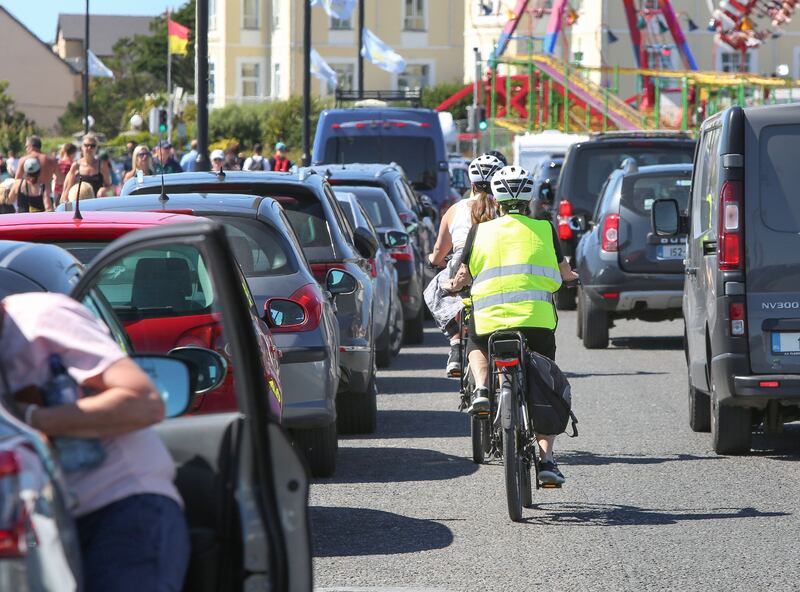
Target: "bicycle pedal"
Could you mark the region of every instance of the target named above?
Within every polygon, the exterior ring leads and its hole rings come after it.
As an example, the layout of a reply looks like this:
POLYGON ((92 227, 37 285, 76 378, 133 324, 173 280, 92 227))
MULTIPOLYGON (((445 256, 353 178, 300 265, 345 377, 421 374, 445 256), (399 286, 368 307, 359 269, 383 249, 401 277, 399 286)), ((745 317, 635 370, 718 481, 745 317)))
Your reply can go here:
POLYGON ((560 489, 562 488, 562 484, 558 484, 550 483, 547 484, 544 483, 540 484, 540 487, 544 489, 560 489))

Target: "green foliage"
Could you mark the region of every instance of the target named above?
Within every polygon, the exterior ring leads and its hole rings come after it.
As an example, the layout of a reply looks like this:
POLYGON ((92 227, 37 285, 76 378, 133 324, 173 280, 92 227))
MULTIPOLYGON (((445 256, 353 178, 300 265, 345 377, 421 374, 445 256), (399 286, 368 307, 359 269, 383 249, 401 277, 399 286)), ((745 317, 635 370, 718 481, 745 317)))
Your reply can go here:
POLYGON ((120 134, 106 142, 104 147, 108 147, 112 148, 117 147, 125 147, 127 143, 132 141, 137 145, 144 144, 152 149, 158 141, 158 137, 146 131, 120 134))
MULTIPOLYGON (((434 109, 445 100, 464 88, 465 84, 461 83, 444 83, 432 87, 428 87, 423 90, 422 97, 422 106, 427 108, 434 109)), ((449 110, 452 113, 455 120, 463 119, 467 119, 466 107, 472 104, 472 95, 470 94, 453 105, 449 110)))
POLYGON ((33 123, 23 113, 16 110, 15 102, 6 92, 9 82, 4 80, 0 80, 0 147, 4 150, 14 150, 19 154, 24 148, 26 137, 34 133, 35 131, 33 123))
POLYGON ((223 108, 212 110, 209 114, 209 141, 213 142, 220 139, 235 138, 243 145, 249 147, 256 142, 261 142, 263 137, 263 122, 269 117, 269 110, 272 106, 271 102, 257 104, 229 105, 223 108))

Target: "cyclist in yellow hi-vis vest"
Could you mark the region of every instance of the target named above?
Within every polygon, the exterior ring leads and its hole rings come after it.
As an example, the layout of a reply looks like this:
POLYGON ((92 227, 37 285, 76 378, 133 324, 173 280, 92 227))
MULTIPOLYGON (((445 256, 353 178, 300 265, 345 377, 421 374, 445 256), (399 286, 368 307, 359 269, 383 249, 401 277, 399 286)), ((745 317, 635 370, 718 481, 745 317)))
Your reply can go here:
MULTIPOLYGON (((531 219, 527 216, 533 193, 533 182, 528 172, 520 167, 506 166, 494 175, 491 183, 499 213, 499 218, 473 226, 465 244, 459 269, 449 288, 455 293, 471 283, 472 312, 468 350, 469 365, 477 386, 472 396, 470 413, 488 412, 489 405, 487 384, 488 376, 487 346, 490 335, 499 330, 520 330, 525 337, 529 349, 554 360, 556 347, 554 332, 557 320, 552 294, 558 290, 563 281, 575 281, 578 277, 564 258, 553 225, 548 221, 531 219)), ((553 459, 554 436, 539 436, 541 450, 540 479, 561 484, 564 480, 553 459)))

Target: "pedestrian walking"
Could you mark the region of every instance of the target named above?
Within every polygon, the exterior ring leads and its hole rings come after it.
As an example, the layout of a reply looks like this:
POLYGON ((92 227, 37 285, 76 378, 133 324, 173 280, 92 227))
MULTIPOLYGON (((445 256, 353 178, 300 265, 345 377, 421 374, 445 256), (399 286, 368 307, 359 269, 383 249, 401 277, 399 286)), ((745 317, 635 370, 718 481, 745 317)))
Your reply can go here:
POLYGON ((10 176, 14 177, 18 163, 18 159, 14 150, 8 150, 7 154, 6 163, 8 172, 10 176))
POLYGON ((65 180, 78 152, 78 147, 74 144, 69 142, 62 145, 58 156, 56 178, 54 185, 54 196, 59 198, 63 192, 65 180))
POLYGON ((40 175, 41 171, 38 158, 28 158, 21 167, 25 176, 21 179, 16 179, 10 193, 10 201, 16 204, 18 213, 33 213, 47 211, 53 211, 53 205, 45 185, 41 180, 40 175))
POLYGON ((66 200, 69 189, 79 182, 90 184, 98 197, 113 195, 110 167, 110 162, 106 160, 101 160, 97 155, 98 141, 96 135, 90 132, 83 137, 81 158, 73 163, 67 175, 62 192, 61 199, 66 200))
POLYGON ((262 156, 262 146, 259 142, 253 145, 253 154, 244 161, 243 170, 252 171, 267 171, 271 170, 269 167, 269 161, 262 156))
POLYGON ((211 172, 220 172, 224 170, 224 163, 225 155, 223 151, 219 149, 216 149, 211 152, 210 158, 211 162, 211 172))
POLYGON ((181 167, 184 172, 192 172, 195 170, 197 158, 199 154, 197 149, 198 143, 196 139, 193 139, 190 145, 190 150, 181 158, 180 163, 181 167))
POLYGON ((141 144, 135 148, 132 156, 133 160, 133 168, 124 175, 123 183, 136 176, 140 170, 143 176, 154 174, 152 155, 147 145, 141 144))
POLYGON ((42 141, 39 136, 33 135, 26 138, 26 155, 19 159, 19 163, 16 167, 15 178, 19 180, 28 175, 28 170, 24 165, 31 159, 39 161, 38 183, 44 184, 45 191, 49 200, 51 197, 51 191, 58 176, 58 168, 56 160, 52 157, 42 153, 42 141))
POLYGON ((292 161, 287 158, 287 148, 285 143, 281 142, 277 142, 275 146, 275 154, 269 160, 270 169, 269 170, 281 172, 288 172, 294 164, 292 161))
POLYGON ((182 172, 181 165, 174 156, 172 152, 172 145, 169 141, 163 140, 157 143, 155 154, 156 157, 153 162, 153 174, 169 174, 182 172))

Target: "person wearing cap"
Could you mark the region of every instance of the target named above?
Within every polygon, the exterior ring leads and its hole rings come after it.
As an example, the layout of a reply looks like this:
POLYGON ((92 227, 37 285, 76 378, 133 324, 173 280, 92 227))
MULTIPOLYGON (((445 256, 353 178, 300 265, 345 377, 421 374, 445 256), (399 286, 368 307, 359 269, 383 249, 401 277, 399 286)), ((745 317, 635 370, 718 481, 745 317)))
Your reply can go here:
POLYGON ((280 172, 288 172, 290 168, 295 164, 286 157, 286 145, 282 142, 278 142, 275 146, 276 151, 273 157, 270 157, 269 162, 270 170, 280 172))
POLYGON ((40 137, 36 135, 31 135, 26 140, 26 155, 21 158, 17 167, 15 177, 18 181, 28 174, 25 168, 25 163, 32 159, 37 160, 39 164, 39 182, 43 184, 49 200, 51 197, 51 188, 52 182, 58 178, 59 174, 57 163, 55 159, 42 153, 42 141, 40 137))
POLYGON ((41 167, 38 158, 27 158, 20 168, 24 174, 24 178, 16 179, 9 195, 9 202, 17 204, 17 211, 21 213, 32 212, 53 211, 52 201, 44 183, 40 183, 41 167))
POLYGON ((220 172, 224 170, 224 166, 225 154, 221 149, 217 149, 212 151, 210 156, 211 166, 211 172, 220 172))
POLYGON ((155 153, 156 157, 153 161, 153 168, 154 174, 165 174, 178 173, 183 171, 180 164, 172 154, 172 145, 169 141, 163 140, 157 144, 155 153))

